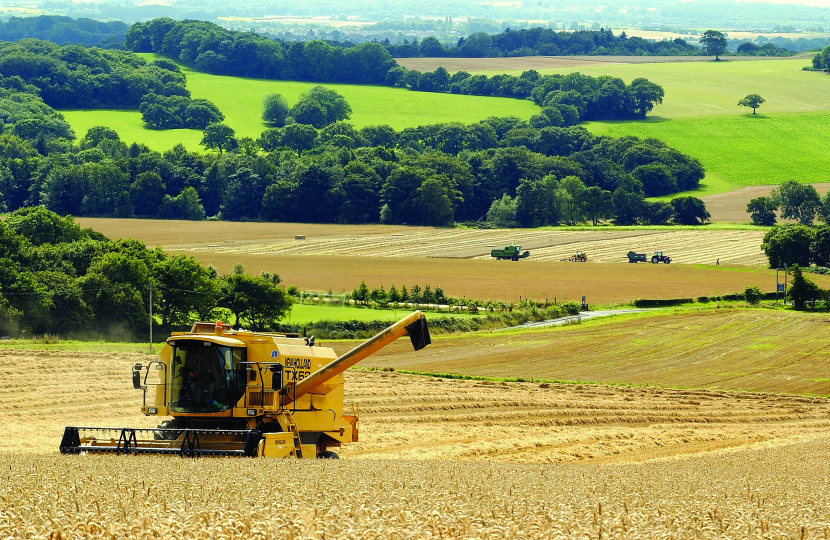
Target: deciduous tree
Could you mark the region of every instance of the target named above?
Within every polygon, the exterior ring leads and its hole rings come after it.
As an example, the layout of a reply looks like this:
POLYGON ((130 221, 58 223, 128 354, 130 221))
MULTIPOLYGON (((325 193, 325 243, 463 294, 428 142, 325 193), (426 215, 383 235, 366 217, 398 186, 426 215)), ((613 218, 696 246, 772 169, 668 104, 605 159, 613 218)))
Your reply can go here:
POLYGON ((204 131, 203 137, 200 144, 208 149, 218 149, 221 154, 225 150, 231 148, 231 142, 235 134, 234 130, 228 126, 220 123, 214 123, 207 126, 204 131))
POLYGON ((719 56, 725 52, 727 48, 727 41, 726 34, 713 30, 706 30, 699 41, 700 45, 704 47, 708 54, 716 57, 715 61, 719 61, 719 56))
POLYGON ((754 225, 769 226, 776 224, 776 211, 778 207, 772 199, 768 197, 761 196, 753 199, 747 204, 747 210, 751 215, 751 220, 754 225))
POLYGON ((770 198, 781 210, 781 217, 785 219, 796 219, 802 224, 807 225, 811 224, 822 207, 820 198, 816 190, 812 185, 799 183, 794 180, 788 180, 780 184, 779 188, 772 190, 770 198))
POLYGON ((793 225, 775 226, 765 234, 761 246, 769 260, 771 268, 781 268, 791 264, 796 264, 806 267, 810 265, 811 247, 815 238, 814 230, 804 225, 792 224, 793 225))
POLYGON ((761 104, 765 102, 764 98, 757 94, 750 94, 738 101, 738 105, 741 106, 749 107, 753 109, 753 115, 756 115, 756 110, 761 104))
POLYGON ((278 127, 282 127, 285 123, 286 118, 289 113, 289 107, 285 98, 280 94, 267 94, 263 101, 263 106, 262 119, 278 127))
POLYGON ((700 198, 689 196, 675 198, 671 200, 671 204, 674 209, 673 222, 685 225, 697 225, 703 223, 709 219, 710 214, 706 209, 705 204, 700 198))

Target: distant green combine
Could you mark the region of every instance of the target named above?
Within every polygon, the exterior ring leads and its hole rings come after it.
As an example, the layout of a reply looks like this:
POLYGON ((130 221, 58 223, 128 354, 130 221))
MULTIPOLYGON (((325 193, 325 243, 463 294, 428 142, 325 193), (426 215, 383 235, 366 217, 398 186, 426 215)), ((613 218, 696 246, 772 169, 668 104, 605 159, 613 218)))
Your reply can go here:
POLYGON ((491 251, 491 256, 499 260, 510 260, 517 261, 521 258, 525 258, 529 257, 529 251, 520 252, 522 246, 507 246, 503 249, 495 249, 491 251))

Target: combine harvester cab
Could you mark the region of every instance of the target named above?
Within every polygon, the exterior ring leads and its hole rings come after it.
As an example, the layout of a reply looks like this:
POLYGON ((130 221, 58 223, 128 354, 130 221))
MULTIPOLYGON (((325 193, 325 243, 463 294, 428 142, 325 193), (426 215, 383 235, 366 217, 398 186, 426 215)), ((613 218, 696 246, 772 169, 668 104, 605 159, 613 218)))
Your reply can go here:
POLYGON ((170 335, 158 359, 146 365, 136 364, 132 372, 134 388, 144 390, 142 411, 146 416, 174 417, 156 428, 111 428, 66 426, 60 448, 61 453, 168 454, 186 456, 222 455, 280 457, 337 458, 330 449, 358 439, 358 411, 355 405, 344 412, 344 371, 398 338, 408 334, 416 351, 431 343, 425 318, 420 311, 416 311, 338 358, 332 349, 315 344, 313 340, 291 335, 232 330, 221 323, 195 323, 190 332, 170 335))

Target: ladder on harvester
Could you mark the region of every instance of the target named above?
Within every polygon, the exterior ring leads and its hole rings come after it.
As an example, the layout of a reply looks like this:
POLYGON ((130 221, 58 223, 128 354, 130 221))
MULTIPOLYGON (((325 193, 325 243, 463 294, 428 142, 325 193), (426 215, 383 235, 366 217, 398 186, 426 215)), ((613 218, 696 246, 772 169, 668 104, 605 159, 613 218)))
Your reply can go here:
POLYGON ((281 413, 288 427, 293 435, 294 449, 293 453, 295 457, 299 458, 303 458, 301 442, 298 429, 296 424, 292 416, 289 411, 285 410, 281 413))

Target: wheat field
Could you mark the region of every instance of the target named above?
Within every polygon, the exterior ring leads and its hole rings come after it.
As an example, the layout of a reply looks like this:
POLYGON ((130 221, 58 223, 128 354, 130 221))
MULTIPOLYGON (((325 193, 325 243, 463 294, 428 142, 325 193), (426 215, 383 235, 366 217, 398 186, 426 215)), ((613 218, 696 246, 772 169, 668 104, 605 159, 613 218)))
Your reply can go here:
POLYGON ((327 462, 214 459, 184 460, 158 458, 56 457, 0 454, 4 482, 0 486, 0 533, 5 538, 79 538, 374 539, 455 538, 464 539, 667 538, 781 539, 827 538, 829 527, 826 511, 830 505, 827 443, 805 442, 782 448, 710 455, 680 461, 668 460, 632 465, 560 465, 350 460, 327 462))
MULTIPOLYGON (((386 371, 350 370, 346 376, 346 397, 361 407, 360 441, 342 448, 340 462, 218 458, 188 459, 153 456, 62 456, 56 452, 64 425, 149 426, 156 422, 139 414, 141 392, 131 389, 129 367, 152 358, 147 354, 3 349, 0 360, 0 538, 372 538, 824 538, 830 532, 828 482, 830 478, 830 400, 822 397, 734 391, 584 384, 451 380, 386 371)), ((438 350, 453 338, 439 338, 430 347, 438 350)), ((338 352, 348 344, 333 344, 338 352)))

